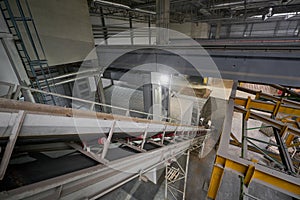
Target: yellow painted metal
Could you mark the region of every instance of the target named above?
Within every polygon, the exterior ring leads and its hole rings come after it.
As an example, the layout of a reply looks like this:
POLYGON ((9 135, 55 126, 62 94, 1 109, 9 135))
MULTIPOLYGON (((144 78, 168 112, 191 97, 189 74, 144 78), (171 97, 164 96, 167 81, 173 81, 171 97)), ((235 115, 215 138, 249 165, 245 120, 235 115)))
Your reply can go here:
POLYGON ((284 134, 288 131, 288 126, 286 125, 282 127, 284 128, 281 129, 280 135, 281 137, 285 135, 284 134))
POLYGON ((245 116, 245 120, 248 121, 249 118, 251 113, 250 114, 250 109, 248 109, 245 116))
POLYGON ((207 85, 206 84, 208 83, 208 79, 209 78, 205 77, 203 79, 203 84, 207 85))
POLYGON ((212 199, 216 199, 217 193, 221 183, 224 171, 224 169, 219 167, 220 166, 214 166, 212 174, 210 181, 210 183, 207 196, 212 199))
POLYGON ((300 146, 300 142, 296 142, 298 143, 291 144, 287 146, 288 148, 293 147, 300 146))
POLYGON ((241 169, 239 168, 236 162, 235 164, 234 161, 229 160, 224 158, 220 156, 216 156, 214 168, 213 169, 207 196, 211 199, 216 199, 217 194, 221 183, 225 167, 226 168, 232 168, 235 170, 239 171, 239 173, 243 174, 247 170, 245 166, 243 169, 241 169))
MULTIPOLYGON (((278 106, 278 104, 271 103, 258 100, 251 100, 250 105, 247 107, 250 109, 254 109, 264 111, 271 113, 275 112, 276 110, 276 113, 282 113, 292 115, 300 116, 300 109, 295 107, 291 106, 282 105, 278 106), (277 105, 278 107, 276 107, 277 105), (278 110, 276 109, 278 108, 278 110)), ((244 106, 246 109, 247 103, 249 101, 248 99, 236 97, 234 100, 236 105, 244 106)))
POLYGON ((297 122, 293 121, 295 120, 283 119, 275 119, 278 120, 286 124, 288 124, 292 126, 293 127, 298 128, 297 122))
POLYGON ((287 138, 285 142, 287 146, 289 146, 293 140, 294 139, 294 135, 290 134, 287 136, 287 138))
POLYGON ((261 93, 261 91, 257 92, 256 91, 255 98, 257 101, 260 97, 261 93))
POLYGON ((269 185, 276 187, 289 192, 298 195, 300 198, 300 185, 295 184, 288 181, 289 180, 284 180, 274 176, 272 176, 266 173, 259 171, 255 171, 253 178, 266 183, 269 185))
POLYGON ((255 167, 252 165, 250 165, 247 170, 246 174, 244 178, 244 183, 246 186, 247 187, 248 187, 255 173, 255 167))
POLYGON ((245 175, 247 171, 247 167, 242 165, 239 163, 229 159, 224 159, 226 160, 225 164, 225 168, 230 169, 231 169, 237 172, 241 175, 243 176, 245 175))
MULTIPOLYGON (((217 155, 208 191, 208 198, 215 199, 221 183, 223 175, 225 169, 232 171, 242 176, 244 185, 248 187, 249 185, 254 179, 273 188, 276 188, 282 191, 285 191, 293 196, 300 196, 300 183, 292 176, 287 175, 283 173, 277 172, 266 167, 261 166, 256 163, 259 161, 250 161, 237 157, 235 158, 224 153, 223 156, 217 155)), ((286 143, 288 147, 300 145, 300 143, 291 145, 294 135, 300 135, 299 130, 294 124, 300 126, 294 121, 294 122, 293 126, 288 127, 289 122, 295 119, 294 115, 299 117, 296 119, 300 119, 300 108, 298 104, 276 97, 268 97, 272 95, 265 95, 269 99, 276 101, 276 103, 260 101, 259 98, 264 95, 261 91, 255 91, 256 99, 252 100, 249 96, 247 99, 238 97, 234 98, 234 104, 235 102, 234 110, 245 114, 245 119, 253 118, 271 124, 276 128, 281 130, 280 135, 286 138, 286 143), (267 112, 273 114, 275 117, 279 112, 291 116, 286 119, 281 120, 283 123, 270 119, 264 115, 258 114, 251 111, 251 109, 267 112), (286 124, 284 120, 289 120, 286 124)), ((229 143, 239 147, 243 146, 231 132, 231 139, 229 143)), ((257 153, 262 153, 253 147, 249 146, 246 148, 257 153)), ((271 157, 279 159, 279 155, 270 152, 271 157)), ((299 163, 293 159, 294 164, 298 165, 299 163)))
POLYGON ((255 99, 261 99, 259 98, 272 100, 275 101, 282 101, 282 103, 295 106, 300 108, 300 103, 295 101, 290 100, 280 97, 279 97, 264 93, 262 91, 247 89, 249 88, 245 88, 238 86, 240 87, 237 87, 238 90, 251 94, 255 95, 255 99))
POLYGON ((273 111, 273 114, 275 117, 278 113, 280 109, 281 103, 281 101, 278 101, 277 100, 276 105, 273 111))
POLYGON ((248 97, 245 107, 246 109, 250 109, 249 108, 251 104, 251 97, 248 97))
POLYGON ((274 173, 267 173, 256 169, 254 165, 249 165, 247 166, 238 162, 219 156, 217 156, 213 170, 211 179, 208 192, 208 197, 212 199, 216 199, 217 193, 219 188, 221 184, 223 174, 225 169, 229 169, 234 171, 240 175, 244 177, 244 183, 247 187, 253 179, 255 179, 265 183, 268 185, 275 187, 279 189, 284 190, 299 196, 300 198, 300 185, 290 182, 289 179, 285 180, 272 174, 274 173))

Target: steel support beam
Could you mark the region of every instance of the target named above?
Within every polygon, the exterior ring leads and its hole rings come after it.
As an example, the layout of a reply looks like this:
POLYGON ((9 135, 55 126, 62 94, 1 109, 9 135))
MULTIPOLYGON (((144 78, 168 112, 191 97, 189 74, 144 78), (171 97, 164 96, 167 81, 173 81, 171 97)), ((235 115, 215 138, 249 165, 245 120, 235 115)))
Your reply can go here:
POLYGON ((229 102, 229 111, 239 112, 243 114, 242 138, 242 142, 239 142, 237 138, 231 133, 231 123, 232 115, 227 115, 225 120, 220 142, 208 192, 208 197, 212 199, 216 199, 219 188, 221 184, 222 178, 225 170, 228 170, 237 174, 241 177, 242 182, 241 189, 241 198, 249 195, 247 192, 248 188, 252 181, 255 181, 296 198, 300 198, 300 179, 295 176, 295 171, 294 164, 298 165, 299 161, 293 159, 287 150, 286 145, 283 141, 283 137, 287 134, 291 134, 299 136, 300 131, 297 127, 289 126, 275 119, 276 114, 280 112, 293 116, 296 112, 289 108, 299 109, 297 103, 289 102, 282 104, 276 97, 272 98, 267 95, 265 96, 269 99, 275 100, 277 103, 268 103, 257 100, 236 98, 235 95, 231 95, 229 102), (247 121, 249 118, 263 122, 274 128, 277 144, 270 144, 279 148, 279 153, 275 153, 261 149, 251 141, 261 142, 266 143, 266 142, 255 138, 247 137, 247 121), (247 159, 247 150, 258 153, 286 168, 286 172, 279 171, 278 169, 272 169, 270 166, 259 163, 255 160, 251 160, 247 159), (230 144, 241 148, 241 156, 230 154, 228 150, 230 144), (251 109, 254 109, 263 111, 268 114, 266 115, 252 111, 251 109), (229 140, 231 136, 234 140, 229 140), (281 160, 283 165, 279 160, 281 160))
MULTIPOLYGON (((260 114, 249 111, 248 110, 243 108, 239 106, 234 106, 234 110, 237 112, 243 113, 246 114, 248 113, 249 118, 250 118, 254 119, 259 120, 267 124, 271 125, 276 128, 280 130, 282 130, 286 125, 283 123, 265 116, 265 115, 260 114)), ((288 126, 288 131, 293 134, 299 136, 300 136, 300 130, 291 126, 288 126)))
POLYGON ((181 73, 187 75, 191 75, 200 74, 195 69, 195 67, 200 69, 202 77, 218 77, 220 76, 227 79, 245 81, 267 83, 273 83, 290 86, 300 86, 300 73, 297 69, 299 62, 299 52, 295 51, 286 53, 282 52, 270 52, 240 49, 236 50, 228 50, 225 48, 222 50, 209 50, 205 51, 201 46, 194 46, 140 45, 136 46, 120 45, 102 45, 97 48, 98 59, 102 66, 117 69, 129 70, 137 66, 147 63, 153 63, 153 61, 171 66, 181 73), (169 52, 154 52, 153 49, 163 49, 169 52), (181 58, 181 61, 177 56, 178 54, 181 58), (143 59, 140 59, 141 55, 143 55, 143 59), (198 63, 202 63, 201 67, 198 63), (214 67, 216 64, 217 68, 214 67))
POLYGON ((237 90, 242 91, 251 94, 255 95, 255 99, 257 100, 262 99, 269 100, 277 102, 279 101, 285 104, 295 106, 300 108, 300 103, 298 102, 289 100, 284 98, 278 97, 268 94, 264 93, 261 91, 253 90, 246 88, 238 86, 237 90))
MULTIPOLYGON (((272 158, 275 159, 279 160, 280 158, 281 157, 277 154, 273 152, 267 150, 263 151, 272 158)), ((252 146, 249 146, 248 144, 247 150, 252 152, 261 154, 261 151, 256 148, 252 146)), ((242 144, 233 140, 230 140, 230 145, 231 145, 242 148, 242 144)), ((298 160, 292 159, 293 163, 296 165, 300 165, 300 161, 298 160)))
POLYGON ((111 162, 107 165, 99 165, 64 175, 36 183, 0 193, 0 199, 22 199, 26 198, 35 199, 44 198, 42 199, 53 197, 52 195, 57 191, 57 188, 61 188, 60 197, 62 199, 80 199, 82 198, 95 199, 99 198, 107 193, 131 180, 140 176, 140 172, 145 173, 156 167, 163 165, 166 161, 184 153, 188 149, 197 144, 202 142, 202 139, 198 138, 194 138, 177 143, 170 146, 170 145, 145 153, 137 154, 111 162))
POLYGON ((165 45, 169 43, 169 32, 168 27, 169 29, 170 15, 170 0, 156 0, 156 27, 163 28, 161 29, 157 29, 158 33, 156 38, 157 44, 161 45, 165 45))
POLYGON ((277 129, 275 128, 273 128, 274 135, 277 143, 278 145, 278 149, 280 153, 280 156, 283 164, 288 172, 288 173, 292 174, 296 172, 295 171, 292 160, 291 159, 290 155, 287 148, 280 135, 277 129))
POLYGON ((216 199, 218 189, 221 183, 224 171, 225 170, 229 170, 239 175, 244 177, 244 183, 248 185, 253 181, 256 181, 281 191, 296 198, 300 198, 300 182, 299 178, 294 177, 275 171, 252 162, 241 159, 234 158, 230 158, 226 156, 217 155, 211 178, 211 181, 208 192, 208 197, 212 199, 216 199))
MULTIPOLYGON (((97 87, 97 93, 100 103, 105 104, 106 104, 106 102, 104 92, 102 80, 103 79, 99 76, 95 76, 97 87)), ((102 111, 106 113, 107 112, 107 108, 104 106, 101 107, 102 111)))
MULTIPOLYGON (((275 112, 280 113, 291 115, 293 115, 300 116, 300 107, 295 106, 291 105, 283 105, 281 104, 278 108, 276 103, 267 102, 259 100, 253 100, 251 99, 249 103, 249 105, 248 109, 252 109, 266 112, 273 113, 275 112)), ((249 100, 244 98, 236 97, 234 100, 235 104, 237 105, 244 106, 244 108, 249 100)), ((276 101, 278 102, 280 103, 280 101, 276 101)))

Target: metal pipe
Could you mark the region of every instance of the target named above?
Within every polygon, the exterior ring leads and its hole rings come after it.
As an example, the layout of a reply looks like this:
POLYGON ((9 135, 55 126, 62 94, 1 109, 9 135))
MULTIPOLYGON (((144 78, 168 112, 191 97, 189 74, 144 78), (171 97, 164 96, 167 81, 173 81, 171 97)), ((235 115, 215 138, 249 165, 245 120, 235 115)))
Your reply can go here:
POLYGON ((116 7, 127 9, 132 9, 128 6, 123 4, 111 2, 102 0, 94 0, 94 3, 99 3, 100 4, 107 5, 111 6, 116 7))
MULTIPOLYGON (((48 86, 52 87, 65 84, 71 82, 82 79, 87 78, 92 76, 90 75, 86 75, 84 76, 78 77, 62 81, 58 82, 54 84, 51 84, 48 86)), ((41 89, 43 89, 47 88, 47 86, 41 86, 41 89)))
POLYGON ((94 0, 94 3, 103 5, 108 6, 115 7, 128 10, 138 12, 152 15, 156 15, 156 12, 144 10, 143 9, 135 8, 133 9, 126 5, 118 3, 110 2, 111 1, 98 0, 94 0))
MULTIPOLYGON (((234 6, 242 6, 244 10, 245 1, 239 1, 237 2, 233 2, 223 3, 214 5, 209 9, 219 9, 230 8, 234 6)), ((271 3, 271 2, 275 3, 279 3, 279 1, 277 0, 273 1, 259 0, 247 0, 247 5, 262 3, 271 3)))
MULTIPOLYGON (((49 80, 55 80, 64 78, 77 75, 79 74, 90 73, 94 73, 100 71, 96 69, 92 70, 88 70, 75 72, 71 73, 65 74, 58 76, 50 78, 47 79, 49 80)), ((40 80, 42 81, 38 81, 41 83, 45 82, 45 80, 40 80)))

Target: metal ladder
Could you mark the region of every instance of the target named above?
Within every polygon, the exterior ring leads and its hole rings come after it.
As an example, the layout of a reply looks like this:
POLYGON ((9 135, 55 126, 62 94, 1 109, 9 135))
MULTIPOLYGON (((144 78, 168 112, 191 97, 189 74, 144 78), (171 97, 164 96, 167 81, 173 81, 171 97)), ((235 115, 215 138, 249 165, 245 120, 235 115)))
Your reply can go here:
MULTIPOLYGON (((52 85, 54 86, 50 86, 47 79, 51 79, 51 72, 48 65, 48 61, 45 59, 45 53, 40 40, 29 6, 28 1, 24 0, 25 5, 28 17, 25 14, 22 4, 20 0, 16 0, 16 5, 18 9, 20 16, 16 17, 13 12, 11 8, 10 4, 8 0, 0 0, 0 8, 9 30, 13 37, 15 44, 17 50, 27 74, 29 78, 31 83, 31 87, 36 88, 42 90, 42 81, 48 93, 56 89, 53 81, 52 85), (25 36, 29 41, 25 46, 24 40, 25 36), (21 33, 20 28, 21 24, 25 31, 21 33), (28 49, 30 49, 33 53, 29 54, 28 49), (35 39, 33 36, 34 33, 35 39), (44 59, 40 58, 43 57, 44 59)), ((57 105, 54 96, 42 94, 44 95, 35 94, 36 101, 40 103, 57 105)))

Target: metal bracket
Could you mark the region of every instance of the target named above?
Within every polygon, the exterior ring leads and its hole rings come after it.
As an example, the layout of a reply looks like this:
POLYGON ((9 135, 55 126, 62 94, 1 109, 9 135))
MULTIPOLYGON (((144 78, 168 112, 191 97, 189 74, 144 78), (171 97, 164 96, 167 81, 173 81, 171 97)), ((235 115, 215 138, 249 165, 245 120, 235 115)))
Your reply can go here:
POLYGON ((143 138, 142 142, 140 146, 140 149, 143 149, 144 147, 145 141, 146 143, 147 134, 147 130, 149 126, 149 122, 146 126, 143 136, 143 138))
POLYGON ((100 158, 100 157, 92 152, 89 152, 82 149, 80 145, 73 143, 69 143, 67 144, 76 150, 80 152, 86 156, 94 160, 99 163, 104 164, 108 164, 109 161, 105 159, 100 158))
POLYGON ((162 146, 164 143, 165 135, 167 127, 167 124, 166 124, 163 131, 161 142, 162 146))
POLYGON ((147 142, 155 145, 161 147, 166 146, 162 144, 154 141, 152 140, 151 140, 147 141, 147 142))
POLYGON ((177 134, 178 126, 177 126, 175 130, 173 139, 172 140, 173 144, 175 142, 176 134, 177 134))
POLYGON ((126 146, 136 151, 144 153, 142 152, 146 152, 147 151, 138 147, 124 142, 119 142, 123 144, 122 145, 126 146))

